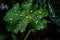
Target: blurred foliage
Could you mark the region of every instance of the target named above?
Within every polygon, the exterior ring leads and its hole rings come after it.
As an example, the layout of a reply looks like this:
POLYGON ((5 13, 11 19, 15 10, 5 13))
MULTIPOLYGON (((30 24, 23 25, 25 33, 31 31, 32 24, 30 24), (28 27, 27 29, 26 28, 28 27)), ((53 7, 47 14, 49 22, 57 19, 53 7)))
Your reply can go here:
POLYGON ((4 35, 0 35, 0 40, 5 40, 5 36, 4 35))
MULTIPOLYGON (((60 20, 59 13, 56 12, 58 11, 60 11, 55 8, 54 7, 51 3, 51 0, 49 0, 48 3, 49 10, 50 14, 50 16, 49 16, 52 21, 57 25, 60 26, 60 20), (56 15, 57 14, 59 15, 56 15)), ((59 1, 60 0, 58 0, 58 1, 59 1)))

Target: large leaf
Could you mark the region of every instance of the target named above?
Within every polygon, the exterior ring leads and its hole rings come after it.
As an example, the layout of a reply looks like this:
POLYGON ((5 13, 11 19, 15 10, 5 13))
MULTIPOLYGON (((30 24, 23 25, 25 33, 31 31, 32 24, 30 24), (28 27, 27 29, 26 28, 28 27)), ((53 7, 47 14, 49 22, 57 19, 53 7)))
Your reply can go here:
POLYGON ((41 30, 45 28, 46 26, 46 22, 47 24, 46 20, 42 19, 48 15, 48 12, 46 8, 42 8, 42 7, 38 9, 37 10, 38 6, 38 3, 34 4, 36 5, 35 8, 36 6, 35 10, 33 7, 35 6, 32 7, 33 2, 32 4, 33 0, 27 0, 27 1, 21 4, 21 8, 18 3, 13 5, 12 9, 9 10, 6 14, 4 18, 5 21, 8 22, 7 27, 8 31, 10 31, 16 33, 19 31, 22 32, 24 32, 29 22, 29 24, 31 24, 33 29, 36 30, 41 30), (12 13, 11 14, 11 12, 12 12, 12 13))

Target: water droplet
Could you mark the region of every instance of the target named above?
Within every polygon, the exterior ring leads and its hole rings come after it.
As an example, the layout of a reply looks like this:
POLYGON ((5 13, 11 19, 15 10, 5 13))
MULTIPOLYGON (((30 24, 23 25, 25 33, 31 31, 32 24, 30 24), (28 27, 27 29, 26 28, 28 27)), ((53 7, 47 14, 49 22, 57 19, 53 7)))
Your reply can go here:
POLYGON ((34 10, 30 10, 30 13, 34 12, 32 11, 34 10))
POLYGON ((37 25, 38 21, 38 19, 36 22, 37 25))
POLYGON ((20 11, 17 12, 20 13, 20 11))
POLYGON ((14 23, 12 21, 9 23, 14 23))
POLYGON ((37 17, 39 17, 38 15, 37 17))
POLYGON ((22 16, 24 15, 19 15, 22 16))
POLYGON ((45 28, 43 27, 45 26, 41 26, 41 29, 45 28))
POLYGON ((23 30, 20 31, 23 32, 23 30))
POLYGON ((42 13, 40 10, 39 13, 42 13))
POLYGON ((16 7, 15 8, 16 10, 16 7))
POLYGON ((26 16, 27 19, 30 17, 26 16))
POLYGON ((14 11, 17 12, 17 10, 14 11))
POLYGON ((21 23, 21 21, 18 22, 21 23))
POLYGON ((37 29, 40 30, 40 28, 37 29))
POLYGON ((9 19, 12 20, 12 18, 9 19))

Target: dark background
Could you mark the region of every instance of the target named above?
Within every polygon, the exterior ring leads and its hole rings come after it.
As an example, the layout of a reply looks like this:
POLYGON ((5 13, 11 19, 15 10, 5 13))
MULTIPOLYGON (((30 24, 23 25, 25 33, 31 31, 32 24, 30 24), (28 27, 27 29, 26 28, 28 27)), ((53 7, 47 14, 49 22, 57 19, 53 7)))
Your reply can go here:
MULTIPOLYGON (((58 32, 58 30, 59 26, 57 26, 54 22, 52 23, 47 23, 47 25, 48 25, 46 29, 39 31, 38 31, 31 33, 29 37, 28 36, 28 40, 41 40, 39 39, 44 40, 60 40, 60 32, 58 32)), ((3 3, 8 5, 9 9, 7 10, 5 8, 4 10, 0 9, 0 35, 5 35, 6 36, 6 40, 12 40, 11 33, 12 35, 12 33, 7 31, 5 25, 6 27, 6 23, 3 19, 3 18, 5 15, 7 11, 12 7, 14 3, 19 2, 20 3, 24 1, 22 0, 16 0, 18 1, 12 0, 0 0, 0 4, 3 3)), ((55 9, 56 11, 57 9, 56 14, 59 18, 60 17, 60 13, 59 15, 60 11, 60 3, 59 5, 60 1, 60 0, 51 0, 51 2, 53 6, 55 9)), ((23 33, 17 32, 19 33, 14 35, 17 37, 17 40, 23 40, 23 39, 27 33, 29 28, 27 27, 25 32, 23 33)), ((49 17, 46 19, 51 21, 49 17)), ((48 6, 47 5, 47 7, 48 7, 48 6)), ((29 26, 29 25, 28 24, 28 26, 29 26)), ((15 33, 13 33, 13 34, 14 34, 15 33)))

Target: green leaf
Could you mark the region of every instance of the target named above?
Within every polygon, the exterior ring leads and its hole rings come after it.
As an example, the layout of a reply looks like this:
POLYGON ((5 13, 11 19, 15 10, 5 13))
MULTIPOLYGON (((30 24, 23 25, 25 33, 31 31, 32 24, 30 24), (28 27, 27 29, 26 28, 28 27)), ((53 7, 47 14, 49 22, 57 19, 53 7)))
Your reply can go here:
POLYGON ((34 12, 35 17, 39 19, 43 19, 41 18, 48 16, 48 12, 47 9, 43 8, 41 8, 35 11, 34 12))
POLYGON ((28 0, 24 2, 23 1, 22 5, 21 5, 23 10, 25 11, 29 11, 32 7, 33 0, 28 0))
POLYGON ((48 12, 46 8, 42 8, 42 7, 38 9, 37 10, 38 6, 38 3, 35 4, 35 6, 33 6, 35 8, 32 8, 33 3, 32 4, 33 0, 28 0, 26 1, 19 6, 19 4, 17 3, 13 5, 12 9, 9 10, 4 17, 4 20, 8 23, 7 26, 7 30, 14 33, 18 33, 18 31, 23 32, 25 31, 28 24, 28 23, 33 26, 31 27, 35 30, 44 30, 42 29, 46 28, 47 21, 43 19, 44 17, 48 16, 48 12))
POLYGON ((27 19, 25 19, 21 21, 18 21, 18 23, 12 24, 7 25, 7 30, 11 32, 12 30, 13 33, 17 33, 18 31, 23 32, 24 32, 29 22, 27 19))
POLYGON ((36 20, 33 24, 33 28, 36 30, 42 30, 46 28, 47 21, 43 19, 39 20, 36 20))
POLYGON ((19 16, 20 11, 20 7, 18 3, 14 4, 12 8, 8 11, 4 17, 4 20, 7 22, 12 23, 17 21, 18 19, 19 21, 20 15, 19 16))
POLYGON ((18 31, 20 30, 20 32, 24 32, 29 22, 27 19, 23 19, 25 20, 19 21, 19 22, 14 30, 15 32, 16 34, 17 32, 18 31))

